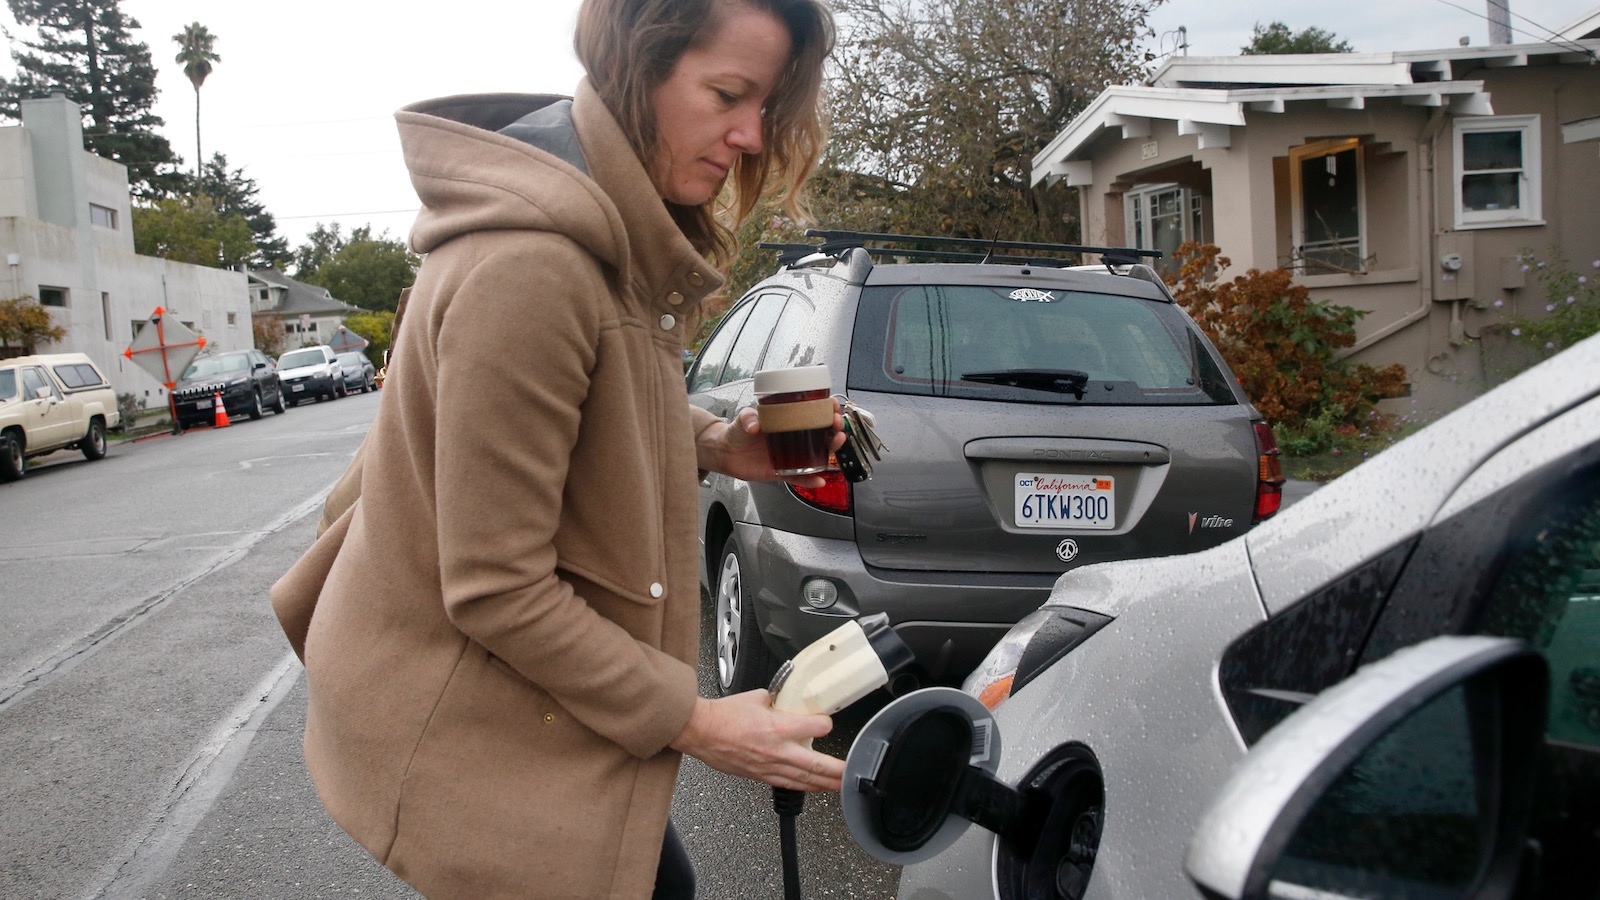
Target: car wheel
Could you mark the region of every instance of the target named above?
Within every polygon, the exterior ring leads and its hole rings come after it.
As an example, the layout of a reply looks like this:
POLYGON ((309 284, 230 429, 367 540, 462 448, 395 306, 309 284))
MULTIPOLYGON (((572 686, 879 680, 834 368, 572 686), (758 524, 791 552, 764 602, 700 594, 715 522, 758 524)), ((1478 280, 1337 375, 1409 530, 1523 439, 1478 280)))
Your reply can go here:
POLYGON ((10 482, 20 479, 26 473, 26 460, 24 455, 23 446, 17 438, 8 435, 0 437, 0 481, 10 482))
POLYGON ((773 670, 771 654, 760 634, 754 608, 742 576, 744 568, 734 536, 730 535, 724 544, 714 592, 715 600, 715 651, 717 666, 717 686, 722 697, 758 688, 766 687, 773 670))
POLYGON ((276 388, 276 393, 275 400, 271 407, 275 414, 283 414, 286 410, 286 402, 281 385, 276 388))
POLYGON ((253 420, 260 420, 264 415, 264 408, 259 390, 252 391, 252 405, 248 412, 249 418, 253 420))
POLYGON ((104 422, 99 417, 91 420, 86 435, 80 442, 80 449, 86 459, 91 461, 102 459, 107 453, 107 440, 104 422))

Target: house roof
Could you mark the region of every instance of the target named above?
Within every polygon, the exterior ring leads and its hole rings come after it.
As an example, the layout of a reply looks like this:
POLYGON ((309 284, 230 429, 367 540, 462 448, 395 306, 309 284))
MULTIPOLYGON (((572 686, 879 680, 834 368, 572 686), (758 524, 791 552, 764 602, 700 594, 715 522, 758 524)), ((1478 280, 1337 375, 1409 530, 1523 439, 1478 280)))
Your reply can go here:
POLYGON ((1172 58, 1156 71, 1148 85, 1108 87, 1031 161, 1033 182, 1066 178, 1069 185, 1092 183, 1089 159, 1096 137, 1117 128, 1122 139, 1149 136, 1152 120, 1176 121, 1179 135, 1198 135, 1200 150, 1230 147, 1232 127, 1245 125, 1245 112, 1285 113, 1292 104, 1311 104, 1342 109, 1363 109, 1370 103, 1394 102, 1418 107, 1447 107, 1455 115, 1492 115, 1494 110, 1481 80, 1457 80, 1458 76, 1483 69, 1533 65, 1585 63, 1600 57, 1600 39, 1573 42, 1467 47, 1428 51, 1172 58))
POLYGON ((1600 39, 1600 7, 1596 8, 1582 15, 1556 32, 1562 37, 1569 40, 1600 39))
POLYGON ((248 275, 251 280, 281 289, 282 300, 269 313, 276 315, 322 315, 335 314, 342 315, 361 311, 357 307, 334 298, 327 289, 298 281, 275 269, 250 269, 248 275))

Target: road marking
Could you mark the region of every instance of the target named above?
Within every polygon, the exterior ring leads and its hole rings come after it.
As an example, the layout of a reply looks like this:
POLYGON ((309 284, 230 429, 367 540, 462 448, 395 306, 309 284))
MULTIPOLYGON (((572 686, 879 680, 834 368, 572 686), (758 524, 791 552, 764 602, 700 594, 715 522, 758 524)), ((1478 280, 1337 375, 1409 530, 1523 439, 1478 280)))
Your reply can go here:
POLYGON ((152 807, 147 821, 126 844, 123 853, 103 870, 99 883, 84 894, 85 900, 113 897, 140 897, 163 875, 183 850, 189 837, 228 786, 261 726, 298 682, 303 669, 297 656, 289 651, 265 677, 252 688, 185 761, 172 787, 152 807))
POLYGON ((150 615, 161 609, 188 587, 242 558, 258 543, 320 509, 333 485, 329 486, 252 535, 241 545, 223 552, 216 561, 199 572, 158 593, 147 598, 59 652, 23 673, 15 682, 0 687, 0 713, 71 670, 103 649, 118 637, 145 621, 150 615))

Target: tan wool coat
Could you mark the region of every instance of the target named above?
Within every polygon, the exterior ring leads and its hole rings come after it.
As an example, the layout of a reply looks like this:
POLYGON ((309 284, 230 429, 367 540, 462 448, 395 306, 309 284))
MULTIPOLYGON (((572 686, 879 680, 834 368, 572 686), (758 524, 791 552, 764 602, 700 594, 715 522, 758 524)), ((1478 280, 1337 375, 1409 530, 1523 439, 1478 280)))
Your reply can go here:
POLYGON ((572 162, 497 130, 555 99, 513 95, 458 97, 411 106, 398 114, 405 160, 423 205, 410 241, 426 257, 410 297, 360 471, 360 498, 273 589, 273 602, 294 642, 302 630, 309 691, 306 758, 319 792, 333 818, 372 854, 429 897, 647 897, 652 887, 680 756, 666 747, 687 722, 696 698, 698 580, 695 432, 712 422, 687 404, 681 366, 685 316, 722 280, 682 236, 604 104, 585 83, 572 104, 568 123, 582 158, 572 162))

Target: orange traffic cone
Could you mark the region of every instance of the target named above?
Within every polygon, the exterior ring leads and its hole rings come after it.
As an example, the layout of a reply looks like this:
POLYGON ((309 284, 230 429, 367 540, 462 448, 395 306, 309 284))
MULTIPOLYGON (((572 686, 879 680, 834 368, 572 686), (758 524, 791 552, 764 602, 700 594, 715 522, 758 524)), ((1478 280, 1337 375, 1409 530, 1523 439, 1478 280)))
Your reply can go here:
POLYGON ((214 393, 214 408, 215 414, 214 427, 217 428, 227 427, 231 424, 220 392, 214 393))

